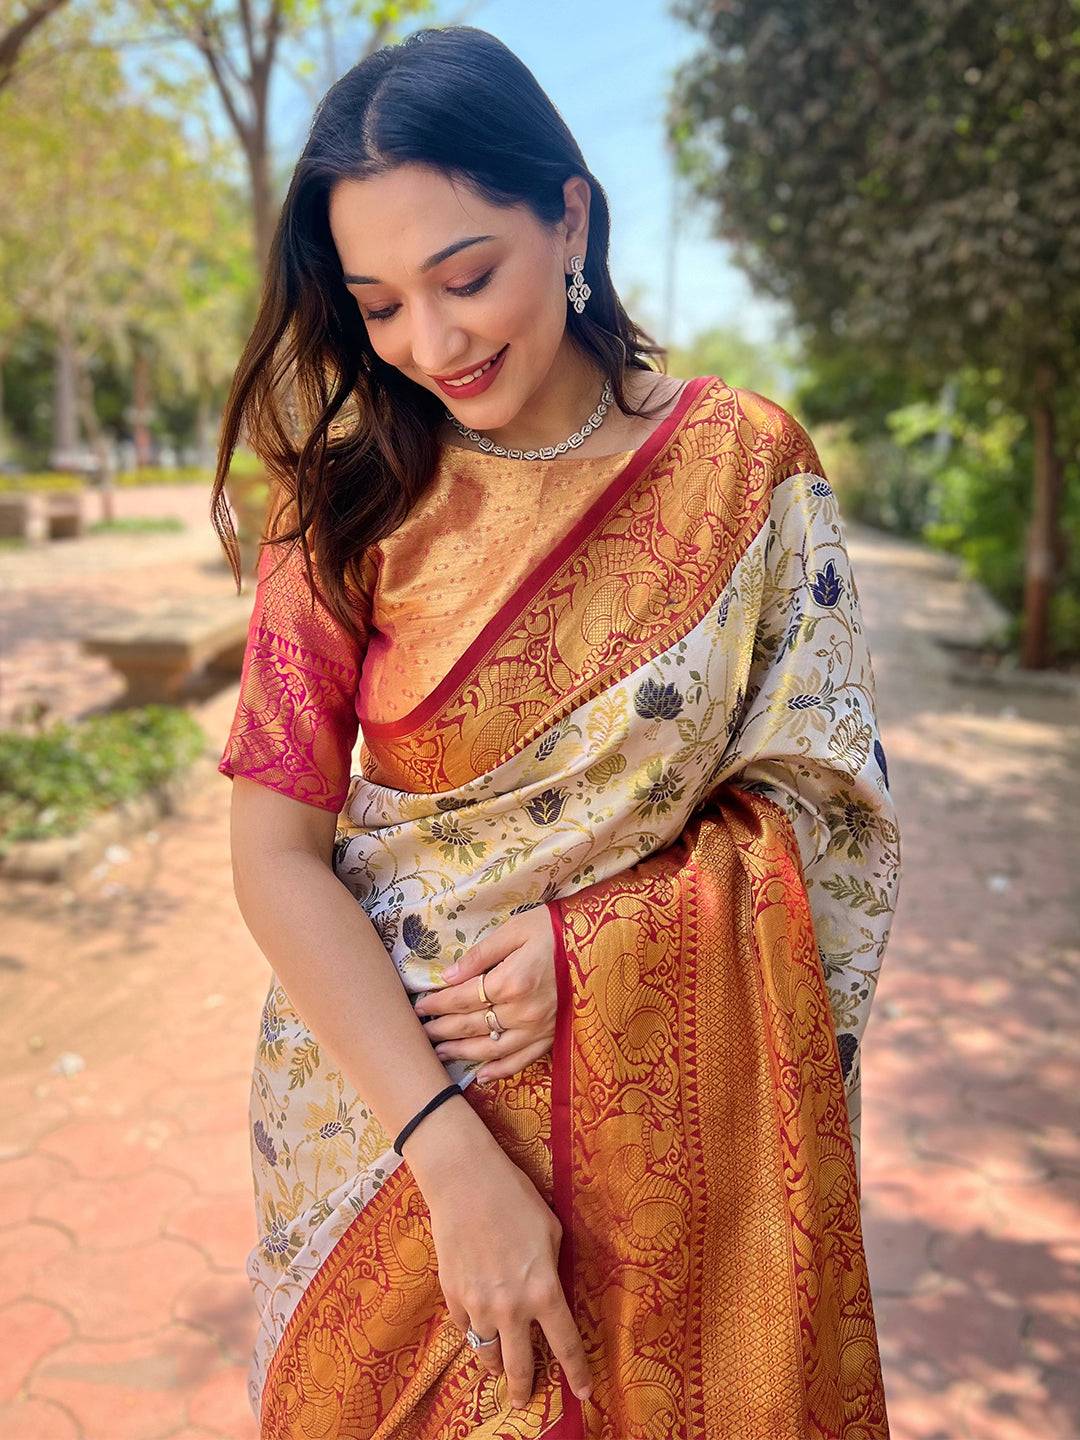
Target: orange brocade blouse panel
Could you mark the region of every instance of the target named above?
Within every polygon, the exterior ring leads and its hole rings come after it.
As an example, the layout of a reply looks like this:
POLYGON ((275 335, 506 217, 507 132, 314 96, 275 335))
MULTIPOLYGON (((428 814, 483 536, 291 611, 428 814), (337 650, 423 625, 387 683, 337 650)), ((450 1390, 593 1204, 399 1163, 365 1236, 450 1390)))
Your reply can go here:
POLYGON ((242 668, 239 698, 218 769, 227 776, 240 774, 302 801, 337 813, 347 797, 360 718, 379 725, 406 718, 443 680, 463 651, 637 452, 629 450, 610 455, 521 461, 445 446, 432 485, 400 528, 374 548, 365 572, 368 586, 358 613, 360 639, 349 636, 325 607, 310 601, 302 550, 264 546, 242 668))

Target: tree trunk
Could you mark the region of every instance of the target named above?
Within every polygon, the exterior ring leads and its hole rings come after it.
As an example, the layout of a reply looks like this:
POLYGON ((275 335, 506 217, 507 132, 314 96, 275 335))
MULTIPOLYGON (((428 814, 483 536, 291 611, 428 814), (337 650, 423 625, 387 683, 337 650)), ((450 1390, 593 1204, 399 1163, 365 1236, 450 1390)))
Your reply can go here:
POLYGON ((50 462, 54 468, 61 469, 72 463, 79 444, 79 434, 77 412, 76 377, 77 364, 74 344, 67 316, 61 316, 57 328, 54 377, 53 442, 50 462))
POLYGON ((1034 440, 1034 486, 1032 511, 1027 540, 1025 586, 1020 663, 1025 668, 1044 669, 1051 664, 1049 624, 1051 599, 1054 593, 1062 551, 1060 515, 1063 480, 1063 465, 1056 451, 1054 396, 1056 371, 1045 361, 1035 367, 1035 397, 1031 412, 1034 440))
POLYGON ((9 446, 7 428, 4 385, 3 365, 6 357, 0 353, 0 462, 7 459, 9 446))
POLYGON ((111 522, 115 519, 114 490, 112 484, 112 466, 108 451, 108 438, 97 415, 93 382, 89 368, 83 359, 76 356, 76 382, 80 413, 89 444, 97 458, 96 473, 98 492, 101 504, 101 516, 104 521, 111 522))
POLYGON ((149 354, 145 342, 140 339, 135 345, 133 361, 131 420, 136 467, 149 467, 153 460, 153 437, 149 427, 153 416, 149 354))
POLYGON ((249 161, 253 206, 254 236, 259 273, 264 279, 267 272, 269 253, 276 219, 269 165, 269 157, 264 136, 259 136, 249 148, 249 161))

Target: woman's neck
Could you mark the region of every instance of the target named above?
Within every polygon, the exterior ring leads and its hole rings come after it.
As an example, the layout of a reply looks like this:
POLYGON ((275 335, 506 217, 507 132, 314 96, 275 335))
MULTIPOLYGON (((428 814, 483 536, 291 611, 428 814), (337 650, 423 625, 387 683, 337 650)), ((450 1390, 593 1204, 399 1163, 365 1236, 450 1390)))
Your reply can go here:
MULTIPOLYGON (((600 402, 604 377, 593 363, 576 365, 570 379, 562 368, 551 390, 544 386, 506 425, 495 429, 478 429, 480 433, 506 449, 538 449, 559 444, 582 427, 600 402)), ((664 413, 662 408, 650 417, 625 416, 614 402, 609 405, 600 425, 572 452, 581 456, 613 454, 636 448, 647 437, 664 413)), ((625 372, 624 387, 628 401, 639 408, 646 403, 652 408, 660 399, 672 403, 683 382, 651 371, 632 369, 625 372)), ((461 434, 447 419, 440 426, 440 440, 451 447, 473 451, 482 448, 461 434)))

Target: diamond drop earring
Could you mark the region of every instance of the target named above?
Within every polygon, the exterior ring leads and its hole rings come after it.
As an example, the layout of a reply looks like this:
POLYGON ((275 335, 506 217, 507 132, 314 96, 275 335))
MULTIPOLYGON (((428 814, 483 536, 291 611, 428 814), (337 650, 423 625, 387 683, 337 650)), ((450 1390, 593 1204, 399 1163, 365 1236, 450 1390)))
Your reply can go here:
POLYGON ((585 304, 592 292, 589 286, 585 283, 583 275, 584 257, 575 254, 570 261, 571 268, 574 273, 573 281, 567 290, 568 297, 572 302, 576 312, 580 314, 584 310, 585 304))

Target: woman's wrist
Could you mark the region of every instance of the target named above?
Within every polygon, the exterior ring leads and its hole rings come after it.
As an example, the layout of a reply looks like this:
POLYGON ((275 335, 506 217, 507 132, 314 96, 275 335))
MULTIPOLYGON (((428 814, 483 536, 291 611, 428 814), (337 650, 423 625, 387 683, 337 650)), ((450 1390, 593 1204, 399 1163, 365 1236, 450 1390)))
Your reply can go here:
POLYGON ((402 1145, 402 1152, 425 1198, 454 1186, 475 1167, 478 1152, 489 1146, 502 1153, 488 1128, 462 1092, 460 1096, 445 1101, 423 1119, 402 1145))

